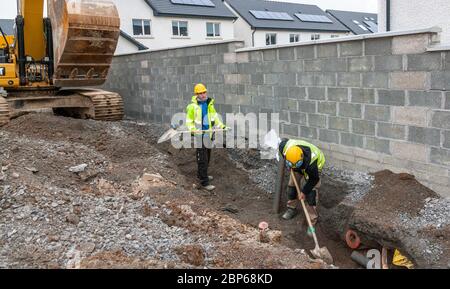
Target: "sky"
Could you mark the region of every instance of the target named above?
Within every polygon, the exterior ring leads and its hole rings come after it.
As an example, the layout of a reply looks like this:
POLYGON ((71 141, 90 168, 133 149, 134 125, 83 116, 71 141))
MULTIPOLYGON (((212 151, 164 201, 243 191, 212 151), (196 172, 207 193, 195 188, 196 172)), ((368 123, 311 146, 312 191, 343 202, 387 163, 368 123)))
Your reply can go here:
MULTIPOLYGON (((313 4, 317 5, 324 10, 329 9, 339 10, 356 11, 377 13, 377 6, 378 0, 276 0, 283 2, 292 2, 306 4, 313 4)), ((11 19, 15 18, 16 14, 16 0, 2 0, 2 6, 0 10, 0 18, 5 19, 11 19)))

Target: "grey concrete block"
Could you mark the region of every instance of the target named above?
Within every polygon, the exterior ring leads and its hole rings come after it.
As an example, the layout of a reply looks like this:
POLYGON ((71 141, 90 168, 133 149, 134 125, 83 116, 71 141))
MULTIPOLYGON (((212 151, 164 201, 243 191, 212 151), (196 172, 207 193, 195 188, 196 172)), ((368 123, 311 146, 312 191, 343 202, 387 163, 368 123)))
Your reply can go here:
POLYGON ((320 129, 319 132, 319 140, 324 142, 333 143, 339 144, 339 132, 325 129, 320 129))
POLYGON ((375 122, 371 121, 364 120, 352 119, 352 132, 358 134, 374 136, 376 131, 375 130, 375 122))
POLYGON ((291 47, 287 48, 282 48, 278 50, 279 58, 279 60, 294 60, 295 58, 295 48, 291 47))
POLYGON ((299 125, 293 124, 282 124, 282 130, 283 134, 291 136, 299 136, 299 125))
POLYGON ((378 104, 386 105, 399 106, 404 106, 406 101, 406 96, 405 91, 401 90, 378 90, 378 104))
POLYGON ((351 42, 346 42, 340 43, 340 55, 341 57, 350 56, 362 56, 363 50, 363 42, 361 41, 349 41, 351 42))
POLYGON ((307 115, 306 113, 302 113, 290 111, 289 113, 290 117, 290 122, 294 124, 307 125, 307 115))
POLYGON ((298 101, 299 107, 299 111, 302 112, 311 113, 315 113, 316 111, 317 102, 315 101, 310 101, 300 100, 298 101))
POLYGON ((306 100, 306 89, 305 87, 291 86, 289 87, 288 88, 288 94, 289 98, 306 100))
POLYGON ((317 139, 318 137, 318 130, 319 129, 305 126, 300 126, 300 135, 302 138, 313 139, 317 139))
POLYGON ((339 116, 345 117, 356 118, 361 118, 362 116, 362 105, 360 104, 343 103, 339 103, 339 116))
POLYGON ((438 164, 446 166, 450 166, 450 150, 436 148, 432 147, 431 150, 430 155, 430 159, 432 163, 438 164))
POLYGON ((331 58, 329 59, 321 59, 309 60, 305 60, 304 69, 304 71, 309 72, 343 72, 347 71, 347 59, 345 58, 331 58))
POLYGON ((307 89, 308 95, 308 99, 317 100, 325 100, 326 98, 326 89, 322 87, 308 87, 307 89))
POLYGON ((374 39, 369 39, 365 40, 365 55, 387 55, 392 54, 392 39, 390 38, 378 38, 374 39))
POLYGON ((308 114, 308 122, 309 126, 322 128, 326 128, 326 126, 327 120, 326 115, 314 114, 308 114))
POLYGON ((327 90, 328 96, 328 100, 331 101, 344 102, 348 102, 349 100, 349 90, 346 88, 336 88, 328 87, 328 92, 327 90))
POLYGON ((393 72, 390 76, 391 81, 389 86, 393 89, 419 90, 427 90, 429 87, 429 72, 393 72))
POLYGON ((288 72, 292 73, 296 73, 304 71, 303 70, 303 60, 298 60, 300 61, 289 61, 287 64, 288 68, 288 72))
POLYGON ((364 89, 352 88, 351 91, 351 102, 361 103, 365 103, 374 104, 375 102, 375 90, 373 89, 364 89))
POLYGON ((269 61, 262 63, 262 71, 266 73, 286 73, 286 72, 288 69, 288 61, 269 61))
POLYGON ((337 48, 337 44, 320 44, 322 45, 317 45, 317 57, 320 58, 326 58, 337 57, 338 55, 337 48))
POLYGON ((349 132, 349 124, 350 120, 348 118, 336 117, 329 116, 328 119, 328 128, 333 130, 337 130, 347 132, 349 132))
POLYGON ((364 137, 362 136, 349 133, 341 133, 341 144, 346 146, 355 147, 364 148, 364 137))
POLYGON ((414 106, 427 107, 440 109, 442 106, 442 92, 424 91, 410 91, 408 92, 409 98, 409 104, 410 106, 414 106))
POLYGON ((405 140, 406 138, 406 127, 403 125, 398 125, 389 123, 385 123, 379 122, 377 125, 377 135, 378 137, 382 137, 394 139, 405 140))
POLYGON ((415 143, 426 144, 439 147, 440 146, 441 132, 439 129, 428 128, 411 126, 408 129, 408 140, 411 142, 415 143))
POLYGON ((289 110, 290 111, 295 111, 295 112, 299 111, 298 105, 298 101, 295 99, 286 98, 282 98, 280 99, 281 105, 281 109, 289 110))
POLYGON ((403 56, 401 55, 394 55, 396 56, 388 55, 384 55, 382 56, 375 56, 375 61, 374 59, 375 65, 375 71, 402 71, 403 69, 403 56))
POLYGON ((263 60, 266 61, 276 61, 277 59, 277 50, 273 49, 269 49, 271 50, 264 50, 263 53, 263 60))
POLYGON ((441 53, 439 52, 430 52, 432 53, 428 53, 413 55, 408 55, 407 58, 407 70, 410 71, 428 71, 437 70, 441 69, 441 53))
POLYGON ((264 75, 262 74, 252 74, 251 77, 251 84, 254 85, 260 85, 264 84, 264 75))
POLYGON ((360 87, 361 85, 361 74, 359 73, 348 73, 342 72, 337 74, 337 85, 343 87, 360 87))
POLYGON ((252 96, 254 95, 258 95, 258 86, 256 85, 246 85, 245 88, 245 94, 252 95, 252 96))
POLYGON ((362 86, 366 88, 388 88, 389 82, 389 75, 388 73, 374 72, 369 72, 367 73, 362 73, 362 86))
POLYGON ((377 121, 390 121, 391 119, 391 111, 389 106, 366 105, 365 105, 365 108, 364 119, 368 120, 377 121))
POLYGON ((314 46, 310 45, 312 46, 307 46, 297 47, 296 49, 297 59, 311 59, 315 58, 314 46))
POLYGON ((263 60, 263 55, 262 51, 251 51, 249 55, 250 57, 250 62, 262 62, 263 60))
POLYGON ((432 117, 432 126, 437 128, 448 129, 450 130, 450 111, 446 111, 442 110, 443 111, 434 111, 432 117))
POLYGON ((374 58, 371 56, 368 56, 364 57, 348 58, 349 71, 352 72, 362 72, 373 71, 374 67, 374 58))
POLYGON ((322 114, 328 114, 326 115, 336 116, 337 114, 337 103, 335 102, 318 102, 318 112, 322 114))
POLYGON ((431 72, 431 89, 436 90, 450 90, 450 71, 435 71, 431 72))
POLYGON ((450 149, 450 131, 443 131, 443 147, 449 149, 450 149))
POLYGON ((445 102, 444 106, 446 110, 447 109, 450 110, 450 92, 447 92, 445 95, 445 102))
POLYGON ((299 73, 297 74, 298 84, 300 86, 335 86, 336 84, 336 74, 334 73, 329 73, 323 72, 325 73, 313 72, 302 72, 304 73, 299 73))
POLYGON ((276 98, 280 98, 285 97, 283 98, 288 98, 288 88, 284 86, 274 86, 274 97, 276 98))
POLYGON ((391 154, 390 149, 390 141, 373 137, 366 137, 366 141, 365 148, 369 150, 386 154, 391 154))

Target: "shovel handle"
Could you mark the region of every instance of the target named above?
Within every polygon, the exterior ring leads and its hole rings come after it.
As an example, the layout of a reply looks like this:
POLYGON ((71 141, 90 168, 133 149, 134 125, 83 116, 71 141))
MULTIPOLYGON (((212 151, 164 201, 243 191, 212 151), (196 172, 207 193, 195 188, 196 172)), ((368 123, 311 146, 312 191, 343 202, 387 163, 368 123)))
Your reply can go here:
MULTIPOLYGON (((314 226, 312 224, 311 219, 306 207, 305 203, 303 199, 299 198, 301 202, 306 218, 308 223, 310 232, 312 233, 316 248, 319 248, 319 246, 314 226)), ((301 192, 299 185, 295 176, 294 171, 295 170, 291 169, 291 177, 293 180, 298 193, 299 195, 301 192)))

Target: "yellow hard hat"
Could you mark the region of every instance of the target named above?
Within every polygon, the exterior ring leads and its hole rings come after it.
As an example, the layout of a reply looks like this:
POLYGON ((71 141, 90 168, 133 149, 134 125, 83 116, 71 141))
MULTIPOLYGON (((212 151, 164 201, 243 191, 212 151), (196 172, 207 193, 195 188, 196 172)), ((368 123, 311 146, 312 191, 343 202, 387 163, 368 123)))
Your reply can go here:
POLYGON ((288 148, 286 152, 286 162, 289 167, 294 168, 300 168, 303 163, 303 150, 298 146, 292 146, 288 148))
POLYGON ((200 83, 196 85, 195 84, 194 92, 195 94, 199 94, 207 92, 207 90, 204 84, 200 83))

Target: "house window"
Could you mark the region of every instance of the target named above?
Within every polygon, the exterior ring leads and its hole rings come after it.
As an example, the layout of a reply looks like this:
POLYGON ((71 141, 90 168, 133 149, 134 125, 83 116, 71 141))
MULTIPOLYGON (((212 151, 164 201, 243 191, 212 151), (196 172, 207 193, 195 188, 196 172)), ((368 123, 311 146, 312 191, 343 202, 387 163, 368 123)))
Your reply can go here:
POLYGON ((207 37, 220 37, 220 23, 206 23, 207 37))
POLYGON ((151 35, 151 22, 150 20, 138 19, 134 19, 132 20, 133 26, 133 35, 138 36, 147 35, 151 35))
POLYGON ((271 34, 266 34, 266 45, 276 45, 277 39, 277 34, 273 33, 269 33, 271 34))
POLYGON ((319 40, 320 38, 320 34, 312 34, 311 36, 311 40, 319 40))
POLYGON ((186 21, 172 21, 172 24, 173 36, 188 36, 188 22, 186 21))
POLYGON ((299 42, 300 39, 300 35, 298 34, 290 34, 290 43, 299 42))
POLYGON ((330 38, 338 38, 340 36, 335 34, 330 36, 332 37, 330 38))

